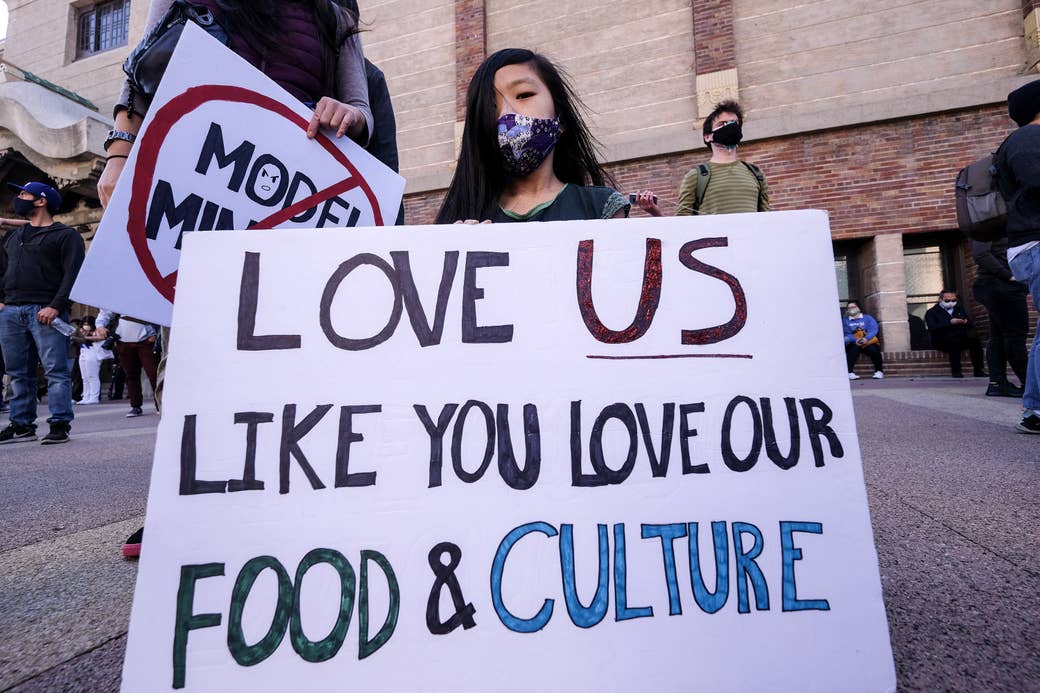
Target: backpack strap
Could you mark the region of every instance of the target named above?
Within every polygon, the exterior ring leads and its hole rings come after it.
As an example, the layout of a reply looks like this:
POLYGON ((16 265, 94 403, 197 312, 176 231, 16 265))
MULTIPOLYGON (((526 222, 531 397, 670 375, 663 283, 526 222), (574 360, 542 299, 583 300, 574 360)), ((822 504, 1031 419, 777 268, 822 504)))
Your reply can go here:
POLYGON ((758 186, 759 194, 757 204, 758 211, 762 211, 762 196, 765 185, 765 180, 764 175, 760 168, 749 162, 741 160, 742 162, 753 175, 754 175, 758 182, 758 186))
POLYGON ((703 200, 704 196, 710 177, 710 167, 703 163, 698 165, 698 175, 696 183, 695 199, 693 209, 694 213, 698 212, 703 200))

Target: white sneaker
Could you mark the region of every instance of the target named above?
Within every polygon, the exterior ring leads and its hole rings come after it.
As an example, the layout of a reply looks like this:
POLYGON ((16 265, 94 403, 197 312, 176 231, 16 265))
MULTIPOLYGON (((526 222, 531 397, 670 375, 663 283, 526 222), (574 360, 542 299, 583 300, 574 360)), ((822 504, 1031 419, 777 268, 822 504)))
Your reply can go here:
POLYGON ((848 374, 848 378, 851 382, 851 380, 855 380, 860 378, 861 377, 852 372, 851 372, 849 373, 848 374))
POLYGON ((874 379, 883 379, 884 375, 882 371, 875 371, 872 377, 874 379))

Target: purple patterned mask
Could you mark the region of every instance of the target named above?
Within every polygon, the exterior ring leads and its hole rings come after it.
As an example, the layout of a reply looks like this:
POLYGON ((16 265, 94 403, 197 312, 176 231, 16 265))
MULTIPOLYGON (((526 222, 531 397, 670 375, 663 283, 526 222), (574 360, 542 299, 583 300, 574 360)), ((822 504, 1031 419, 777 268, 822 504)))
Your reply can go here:
POLYGON ((549 119, 538 118, 511 113, 507 113, 498 118, 498 140, 504 166, 508 173, 517 177, 526 177, 538 168, 556 145, 560 135, 560 117, 549 119))

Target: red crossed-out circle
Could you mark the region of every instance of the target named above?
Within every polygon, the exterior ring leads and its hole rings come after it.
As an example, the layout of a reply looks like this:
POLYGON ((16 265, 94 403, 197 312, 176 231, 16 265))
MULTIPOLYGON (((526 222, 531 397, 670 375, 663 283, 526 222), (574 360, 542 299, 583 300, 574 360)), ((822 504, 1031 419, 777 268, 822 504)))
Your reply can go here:
MULTIPOLYGON (((145 135, 139 142, 127 222, 127 234, 139 263, 149 281, 164 298, 173 303, 177 274, 176 270, 165 276, 161 273, 147 242, 146 227, 148 203, 160 150, 173 126, 183 118, 203 105, 212 102, 224 102, 250 104, 282 116, 305 131, 310 122, 279 101, 245 88, 223 85, 206 85, 191 88, 171 100, 156 112, 145 135)), ((251 229, 270 229, 331 198, 358 187, 362 190, 372 207, 376 225, 384 224, 374 192, 345 154, 324 134, 320 133, 314 139, 350 173, 349 177, 272 214, 249 227, 251 229)))

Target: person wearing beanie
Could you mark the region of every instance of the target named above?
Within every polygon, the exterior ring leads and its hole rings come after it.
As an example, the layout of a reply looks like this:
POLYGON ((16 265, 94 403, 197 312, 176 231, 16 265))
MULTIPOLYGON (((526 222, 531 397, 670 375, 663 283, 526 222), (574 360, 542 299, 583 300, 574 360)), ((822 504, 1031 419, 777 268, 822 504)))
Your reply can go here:
MULTIPOLYGON (((1009 136, 998 152, 995 163, 999 188, 1007 203, 1008 213, 1007 227, 1008 245, 1007 256, 1013 280, 1023 283, 1027 286, 1035 304, 1040 307, 1040 80, 1035 80, 1011 92, 1008 96, 1008 114, 1020 127, 1009 136)), ((1023 398, 1024 416, 1015 429, 1024 433, 1040 434, 1040 329, 1029 352, 1023 398)))
POLYGON ((61 195, 52 187, 38 181, 21 185, 7 184, 19 191, 12 204, 15 212, 28 221, 0 218, 0 225, 13 226, 0 243, 0 347, 3 351, 7 373, 11 377, 13 393, 10 404, 10 424, 0 431, 0 444, 36 441, 36 387, 37 355, 46 375, 50 431, 41 442, 45 444, 67 443, 73 417, 69 360, 69 333, 58 331, 60 327, 69 328, 70 292, 85 255, 85 243, 77 231, 53 219, 61 204, 61 195))

